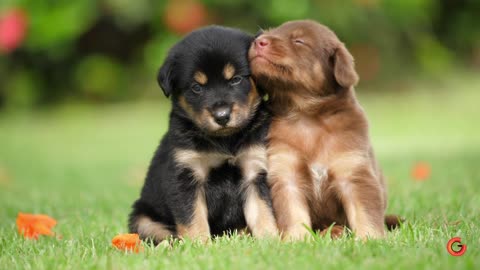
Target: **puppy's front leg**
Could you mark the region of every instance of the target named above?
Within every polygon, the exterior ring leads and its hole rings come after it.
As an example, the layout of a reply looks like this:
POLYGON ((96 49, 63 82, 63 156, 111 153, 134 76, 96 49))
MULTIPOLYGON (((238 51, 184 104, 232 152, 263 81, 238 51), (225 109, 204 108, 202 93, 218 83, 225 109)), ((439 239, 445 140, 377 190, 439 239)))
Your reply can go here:
POLYGON ((204 188, 210 168, 215 166, 221 160, 209 159, 200 153, 190 150, 176 150, 175 154, 175 159, 178 170, 177 180, 173 182, 177 184, 174 194, 177 198, 173 203, 172 207, 177 225, 177 233, 179 237, 186 237, 194 239, 199 239, 205 241, 209 239, 210 235, 210 230, 208 222, 208 212, 204 188))
POLYGON ((278 231, 272 207, 269 203, 269 192, 265 177, 260 177, 259 182, 250 184, 246 189, 245 194, 245 201, 244 210, 246 222, 253 236, 260 238, 267 237, 275 237, 278 235, 278 231))
POLYGON ((277 220, 277 224, 282 236, 286 240, 304 240, 309 234, 305 226, 311 227, 311 218, 309 212, 309 207, 305 196, 302 191, 300 183, 302 176, 298 171, 301 167, 301 161, 294 151, 287 146, 278 146, 272 145, 269 149, 268 165, 269 171, 268 178, 268 182, 271 188, 273 206, 277 220))
POLYGON ((238 162, 242 170, 243 182, 243 192, 245 200, 244 205, 244 213, 247 225, 249 228, 253 236, 260 238, 265 237, 274 237, 278 235, 278 231, 271 203, 270 192, 266 181, 267 159, 265 146, 258 146, 250 147, 238 154, 238 162))
POLYGON ((179 237, 185 237, 193 239, 197 239, 206 242, 210 237, 210 230, 208 222, 208 212, 206 202, 205 194, 203 188, 198 188, 194 198, 193 205, 192 205, 190 218, 183 221, 184 222, 180 221, 177 225, 177 232, 179 237))

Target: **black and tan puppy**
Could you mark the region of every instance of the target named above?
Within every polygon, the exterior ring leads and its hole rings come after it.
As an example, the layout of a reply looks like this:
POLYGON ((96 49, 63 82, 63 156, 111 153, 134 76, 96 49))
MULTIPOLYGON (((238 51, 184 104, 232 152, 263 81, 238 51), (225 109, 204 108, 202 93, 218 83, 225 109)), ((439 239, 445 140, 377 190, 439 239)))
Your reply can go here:
POLYGON ((172 48, 159 73, 158 81, 166 96, 171 96, 172 106, 168 131, 165 135, 152 160, 140 198, 134 203, 129 222, 129 228, 131 232, 139 233, 142 239, 152 239, 157 243, 169 237, 185 237, 204 240, 213 235, 220 235, 231 230, 247 228, 255 236, 276 235, 277 229, 271 206, 270 196, 266 181, 266 157, 265 140, 268 129, 270 117, 251 78, 247 54, 248 49, 253 37, 238 30, 216 26, 211 26, 192 32, 172 48))

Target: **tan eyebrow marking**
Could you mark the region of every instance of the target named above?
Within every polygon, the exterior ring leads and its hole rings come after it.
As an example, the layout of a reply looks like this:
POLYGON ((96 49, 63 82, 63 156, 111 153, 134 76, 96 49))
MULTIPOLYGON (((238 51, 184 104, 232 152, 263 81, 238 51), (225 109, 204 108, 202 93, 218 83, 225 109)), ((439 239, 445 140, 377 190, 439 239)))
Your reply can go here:
POLYGON ((233 77, 235 73, 235 69, 233 65, 229 63, 227 63, 224 68, 223 70, 223 74, 226 80, 230 80, 233 77))
POLYGON ((202 85, 204 85, 208 82, 208 78, 205 73, 201 72, 202 71, 198 71, 194 73, 194 77, 195 81, 202 85))

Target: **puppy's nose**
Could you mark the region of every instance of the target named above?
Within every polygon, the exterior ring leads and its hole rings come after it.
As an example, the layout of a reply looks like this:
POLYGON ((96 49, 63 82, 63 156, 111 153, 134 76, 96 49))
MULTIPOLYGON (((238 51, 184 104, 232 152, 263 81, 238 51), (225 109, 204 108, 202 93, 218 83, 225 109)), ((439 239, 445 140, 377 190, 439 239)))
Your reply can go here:
POLYGON ((212 110, 212 115, 216 123, 217 123, 222 126, 227 126, 225 125, 229 122, 231 113, 231 107, 229 106, 221 106, 212 110))
POLYGON ((267 47, 270 43, 268 39, 266 38, 260 38, 262 37, 258 38, 255 41, 256 46, 257 46, 261 48, 267 47))

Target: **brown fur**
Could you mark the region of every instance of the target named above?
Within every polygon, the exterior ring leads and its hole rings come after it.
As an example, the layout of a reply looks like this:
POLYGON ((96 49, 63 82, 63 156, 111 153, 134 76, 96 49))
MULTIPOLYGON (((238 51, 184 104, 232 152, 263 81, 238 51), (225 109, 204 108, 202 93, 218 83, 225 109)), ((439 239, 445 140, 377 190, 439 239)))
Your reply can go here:
POLYGON ((358 76, 354 68, 353 58, 344 45, 330 29, 313 21, 293 21, 267 31, 256 39, 249 52, 253 74, 257 81, 268 93, 274 117, 269 133, 268 161, 269 171, 269 183, 272 189, 273 205, 276 214, 278 226, 286 239, 300 239, 309 235, 304 224, 316 230, 326 229, 331 223, 348 226, 362 239, 369 237, 376 238, 384 236, 384 211, 386 207, 386 193, 384 181, 373 155, 368 132, 368 124, 364 111, 358 103, 353 88, 358 83, 358 76))

